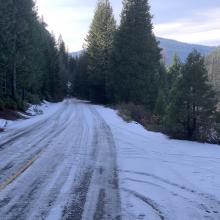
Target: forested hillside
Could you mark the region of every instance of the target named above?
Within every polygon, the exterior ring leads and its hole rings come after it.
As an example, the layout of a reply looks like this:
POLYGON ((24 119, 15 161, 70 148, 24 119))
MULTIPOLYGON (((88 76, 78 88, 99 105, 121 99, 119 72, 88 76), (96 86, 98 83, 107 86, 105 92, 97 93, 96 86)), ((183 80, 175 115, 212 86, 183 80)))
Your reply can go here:
POLYGON ((62 100, 66 93, 66 86, 69 76, 69 67, 70 59, 66 50, 65 45, 61 37, 58 41, 55 38, 46 28, 46 23, 39 17, 33 0, 19 0, 15 1, 11 0, 4 1, 0 0, 0 73, 0 109, 7 108, 24 110, 26 102, 32 103, 39 102, 43 99, 54 101, 62 100))
MULTIPOLYGON (((206 64, 208 71, 209 79, 217 92, 220 94, 220 48, 217 49, 206 57, 206 64)), ((218 97, 219 99, 219 94, 218 97)))
MULTIPOLYGON (((179 56, 180 60, 183 62, 185 62, 187 57, 192 50, 195 49, 199 52, 204 56, 206 56, 215 51, 216 49, 216 47, 212 46, 208 46, 193 44, 185 43, 174 40, 158 37, 156 37, 156 39, 159 43, 159 47, 162 49, 161 54, 163 58, 166 65, 167 66, 171 65, 173 60, 173 57, 175 54, 179 56)), ((83 52, 83 50, 79 51, 70 53, 74 57, 79 57, 83 52)))
POLYGON ((185 43, 174 40, 157 37, 157 39, 159 42, 159 44, 162 49, 162 54, 165 62, 168 66, 172 64, 172 62, 174 54, 177 54, 182 62, 185 62, 187 57, 192 50, 195 49, 199 52, 204 56, 205 56, 212 52, 216 49, 216 47, 200 45, 185 43))

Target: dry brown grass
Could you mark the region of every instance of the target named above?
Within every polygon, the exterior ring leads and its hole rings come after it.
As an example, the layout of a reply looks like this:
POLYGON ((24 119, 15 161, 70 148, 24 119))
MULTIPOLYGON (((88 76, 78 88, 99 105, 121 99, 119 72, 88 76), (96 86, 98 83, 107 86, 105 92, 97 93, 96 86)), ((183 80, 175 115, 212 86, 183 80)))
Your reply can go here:
POLYGON ((23 118, 22 116, 21 118, 21 114, 20 116, 17 111, 15 111, 6 109, 1 111, 0 112, 0 117, 1 119, 10 120, 14 121, 15 120, 23 118))

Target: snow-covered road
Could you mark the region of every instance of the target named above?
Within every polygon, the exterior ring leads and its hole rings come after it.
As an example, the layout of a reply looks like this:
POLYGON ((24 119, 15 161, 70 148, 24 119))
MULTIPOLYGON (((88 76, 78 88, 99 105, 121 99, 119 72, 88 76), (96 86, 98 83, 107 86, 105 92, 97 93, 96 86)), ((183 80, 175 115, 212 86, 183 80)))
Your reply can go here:
POLYGON ((148 132, 141 126, 135 123, 126 123, 118 116, 116 111, 99 106, 95 106, 84 102, 69 99, 55 105, 43 115, 13 124, 4 132, 0 134, 0 220, 61 220, 65 219, 80 220, 100 220, 104 219, 113 220, 134 220, 138 219, 155 220, 220 220, 220 146, 183 141, 171 140, 159 133, 148 132))
POLYGON ((118 189, 118 180, 116 168, 116 154, 114 141, 109 127, 97 112, 93 106, 74 100, 66 100, 57 107, 52 114, 34 121, 26 126, 19 126, 19 128, 10 129, 0 138, 0 220, 19 220, 49 219, 53 220, 64 219, 83 219, 87 220, 92 219, 117 219, 120 214, 120 201, 118 189))

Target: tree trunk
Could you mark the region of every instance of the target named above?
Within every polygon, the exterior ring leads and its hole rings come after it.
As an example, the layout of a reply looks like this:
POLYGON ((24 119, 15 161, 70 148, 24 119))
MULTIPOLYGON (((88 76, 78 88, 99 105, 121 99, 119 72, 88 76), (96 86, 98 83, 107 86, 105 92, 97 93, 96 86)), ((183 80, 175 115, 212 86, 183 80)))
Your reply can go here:
POLYGON ((193 134, 191 135, 194 135, 196 131, 197 127, 197 123, 196 112, 196 107, 194 102, 193 104, 193 134))
POLYGON ((17 79, 17 71, 16 58, 14 61, 12 73, 12 98, 15 99, 16 99, 17 87, 17 81, 16 83, 17 79))
POLYGON ((24 102, 25 96, 25 88, 23 86, 22 91, 22 99, 24 102))
POLYGON ((12 61, 11 78, 12 82, 10 83, 12 83, 11 87, 12 91, 11 90, 12 97, 15 101, 16 97, 17 89, 17 13, 15 7, 14 9, 14 25, 13 36, 14 34, 13 38, 12 51, 12 61))
POLYGON ((190 105, 188 102, 187 107, 187 127, 186 125, 187 129, 187 135, 188 137, 187 138, 191 140, 192 138, 192 130, 190 124, 191 119, 190 114, 190 105))

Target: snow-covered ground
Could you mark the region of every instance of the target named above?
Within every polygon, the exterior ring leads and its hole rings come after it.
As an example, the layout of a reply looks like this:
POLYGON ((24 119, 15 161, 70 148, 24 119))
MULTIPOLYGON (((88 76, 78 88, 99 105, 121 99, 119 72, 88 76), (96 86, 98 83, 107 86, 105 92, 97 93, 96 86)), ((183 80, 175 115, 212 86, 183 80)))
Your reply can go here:
POLYGON ((24 129, 25 128, 28 130, 30 126, 31 126, 36 123, 40 123, 50 117, 61 108, 62 104, 63 103, 50 103, 45 101, 40 105, 31 105, 28 110, 27 110, 25 115, 21 113, 19 113, 24 119, 19 119, 14 121, 2 119, 0 119, 0 128, 5 129, 3 130, 5 131, 0 133, 0 143, 1 145, 1 140, 8 136, 12 136, 14 134, 19 133, 19 131, 24 129))
POLYGON ((212 220, 220 220, 220 146, 216 145, 204 144, 186 141, 170 140, 164 134, 146 131, 143 127, 136 123, 126 123, 119 117, 115 111, 101 107, 97 107, 98 112, 100 113, 112 130, 114 139, 116 143, 118 168, 119 172, 123 215, 125 220, 141 219, 160 220, 201 220, 205 219, 212 220))
POLYGON ((47 116, 51 115, 60 107, 61 103, 52 103, 45 101, 38 105, 29 105, 31 106, 27 109, 26 114, 18 113, 19 114, 23 117, 29 120, 25 120, 21 119, 19 120, 13 121, 2 119, 0 117, 0 128, 4 128, 6 130, 11 128, 12 127, 16 127, 16 128, 25 126, 29 124, 32 124, 38 120, 42 120, 44 116, 45 117, 49 117, 47 116), (40 116, 42 116, 43 114, 43 117, 39 117, 40 116))
POLYGON ((58 104, 51 104, 47 103, 41 107, 44 113, 25 120, 20 120, 9 124, 5 132, 0 133, 0 220, 12 220, 16 219, 29 220, 45 219, 50 220, 70 219, 77 220, 134 220, 138 219, 155 220, 220 220, 220 146, 185 141, 171 140, 162 134, 147 131, 137 123, 126 123, 118 116, 116 111, 84 102, 70 99, 58 104))
POLYGON ((4 129, 7 125, 7 121, 3 119, 0 119, 0 130, 1 128, 4 129))

